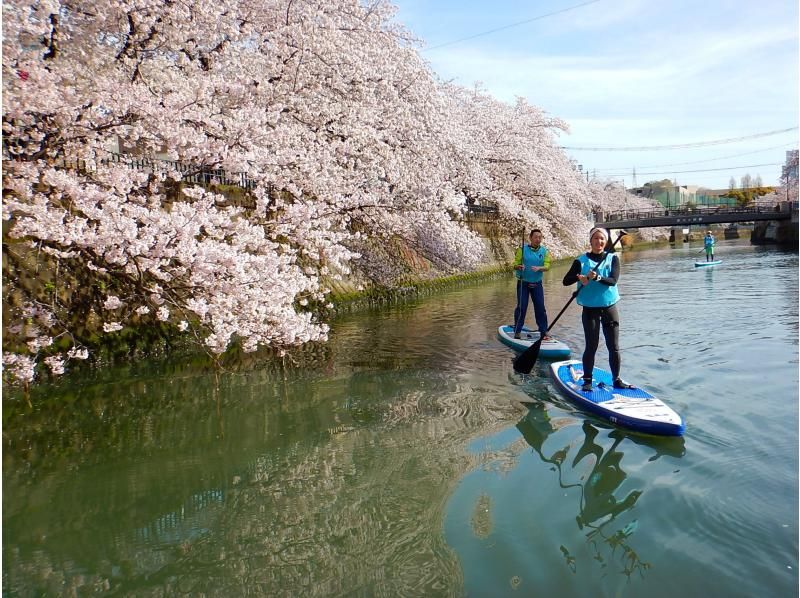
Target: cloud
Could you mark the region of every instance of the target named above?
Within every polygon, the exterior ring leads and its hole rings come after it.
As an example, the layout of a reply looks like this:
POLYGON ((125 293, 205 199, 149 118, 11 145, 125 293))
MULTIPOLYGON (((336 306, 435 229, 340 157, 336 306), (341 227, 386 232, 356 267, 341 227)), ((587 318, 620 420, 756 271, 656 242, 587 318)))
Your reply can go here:
POLYGON ((615 0, 612 7, 607 0, 602 0, 597 3, 576 9, 551 18, 546 22, 547 33, 551 37, 590 31, 605 30, 615 27, 643 21, 646 9, 652 4, 651 0, 615 0))
POLYGON ((797 33, 788 27, 749 32, 747 36, 732 36, 726 33, 710 34, 700 40, 674 36, 669 46, 650 46, 635 54, 613 52, 590 55, 548 55, 452 48, 438 55, 432 66, 441 75, 466 86, 480 80, 492 94, 506 102, 521 96, 555 114, 567 118, 584 114, 589 110, 600 110, 612 118, 629 113, 644 114, 656 111, 696 111, 701 105, 716 110, 737 104, 731 85, 742 78, 747 85, 743 92, 762 86, 781 96, 797 97, 797 81, 786 81, 786 73, 797 71, 796 45, 797 33), (773 90, 777 81, 783 82, 781 89, 773 90))

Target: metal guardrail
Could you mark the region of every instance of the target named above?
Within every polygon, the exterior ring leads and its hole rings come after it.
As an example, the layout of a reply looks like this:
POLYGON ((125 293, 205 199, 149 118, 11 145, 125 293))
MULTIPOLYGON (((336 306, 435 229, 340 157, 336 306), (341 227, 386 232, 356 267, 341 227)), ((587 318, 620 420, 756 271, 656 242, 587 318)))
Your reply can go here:
MULTIPOLYGON (((163 159, 141 158, 128 154, 111 153, 108 157, 97 160, 99 164, 106 166, 113 164, 118 164, 136 170, 152 172, 167 172, 173 170, 181 173, 181 181, 203 185, 220 184, 237 186, 247 190, 251 190, 257 188, 257 182, 249 177, 244 173, 229 173, 223 169, 211 169, 181 162, 163 159)), ((83 171, 91 170, 90 163, 85 160, 75 159, 61 159, 56 165, 65 168, 72 168, 83 171)))
POLYGON ((468 213, 474 214, 478 214, 495 215, 499 214, 499 210, 497 206, 491 205, 469 204, 468 203, 467 208, 468 213))

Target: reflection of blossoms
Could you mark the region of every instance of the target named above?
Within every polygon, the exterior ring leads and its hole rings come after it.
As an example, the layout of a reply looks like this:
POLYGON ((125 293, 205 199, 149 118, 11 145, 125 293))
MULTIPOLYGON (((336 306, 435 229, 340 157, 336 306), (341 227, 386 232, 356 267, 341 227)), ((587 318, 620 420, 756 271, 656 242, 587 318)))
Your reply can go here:
POLYGON ((120 323, 116 322, 107 322, 103 324, 103 330, 106 332, 113 332, 121 330, 124 327, 120 323))

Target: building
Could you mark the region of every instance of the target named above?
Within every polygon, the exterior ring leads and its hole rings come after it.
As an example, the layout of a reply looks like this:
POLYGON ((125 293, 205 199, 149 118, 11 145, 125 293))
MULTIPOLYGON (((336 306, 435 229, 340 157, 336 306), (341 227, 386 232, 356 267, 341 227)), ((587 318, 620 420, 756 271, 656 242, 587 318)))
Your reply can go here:
POLYGON ((653 199, 666 208, 674 208, 690 206, 708 206, 731 205, 736 204, 734 199, 720 196, 728 193, 730 189, 708 189, 693 185, 653 186, 646 186, 629 189, 628 191, 638 196, 653 199))

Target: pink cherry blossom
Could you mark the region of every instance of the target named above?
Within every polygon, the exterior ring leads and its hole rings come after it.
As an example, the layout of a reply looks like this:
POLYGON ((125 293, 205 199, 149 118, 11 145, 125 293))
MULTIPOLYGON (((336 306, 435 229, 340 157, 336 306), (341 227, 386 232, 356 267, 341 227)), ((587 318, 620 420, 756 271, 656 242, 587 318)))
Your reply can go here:
POLYGON ((106 299, 103 305, 104 309, 109 310, 115 310, 123 305, 122 301, 116 296, 110 295, 106 299))
POLYGON ((44 359, 44 361, 50 370, 52 375, 56 376, 63 375, 65 370, 65 363, 63 358, 59 355, 54 355, 44 359))
POLYGON ((80 348, 74 347, 68 350, 67 355, 69 359, 73 359, 84 360, 88 358, 88 350, 85 348, 80 348))

